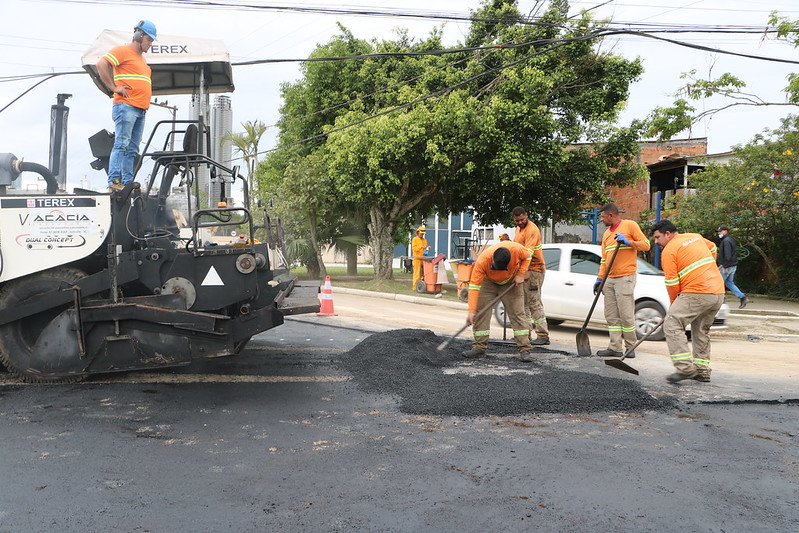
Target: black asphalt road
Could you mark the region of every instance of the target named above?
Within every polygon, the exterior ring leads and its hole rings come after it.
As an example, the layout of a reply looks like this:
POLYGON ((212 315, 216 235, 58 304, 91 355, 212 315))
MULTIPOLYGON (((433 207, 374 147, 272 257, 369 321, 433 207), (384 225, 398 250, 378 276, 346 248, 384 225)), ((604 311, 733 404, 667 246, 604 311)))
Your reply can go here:
POLYGON ((200 362, 174 372, 130 373, 74 385, 0 385, 0 532, 59 531, 173 532, 178 531, 415 531, 625 531, 794 532, 799 530, 799 415, 795 402, 684 403, 674 394, 644 389, 637 381, 554 363, 570 355, 554 353, 548 359, 525 365, 513 359, 513 349, 493 348, 494 358, 471 363, 426 351, 444 339, 410 330, 372 335, 357 328, 334 328, 311 316, 257 336, 241 356, 200 362), (416 344, 401 341, 416 332, 416 344))

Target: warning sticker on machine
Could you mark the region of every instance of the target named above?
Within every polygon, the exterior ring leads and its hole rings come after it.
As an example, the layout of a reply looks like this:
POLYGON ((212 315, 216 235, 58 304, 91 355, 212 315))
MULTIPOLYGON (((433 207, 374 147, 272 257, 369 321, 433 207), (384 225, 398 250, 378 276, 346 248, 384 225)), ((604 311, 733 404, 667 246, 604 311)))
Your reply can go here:
POLYGON ((26 196, 0 198, 0 239, 9 253, 5 254, 0 282, 22 276, 54 266, 71 262, 87 256, 99 248, 105 240, 111 225, 110 197, 98 196, 26 196))
POLYGON ((49 237, 78 234, 96 234, 99 230, 97 223, 93 220, 90 212, 74 211, 67 211, 58 209, 48 210, 35 209, 22 212, 17 215, 19 227, 28 234, 35 236, 49 237))
POLYGON ((12 198, 0 199, 0 208, 63 208, 86 207, 95 207, 97 203, 95 198, 84 197, 74 198, 67 197, 63 198, 52 197, 34 198, 25 197, 27 198, 12 198))
POLYGON ((80 235, 70 235, 59 237, 52 236, 38 237, 28 234, 16 236, 16 243, 28 249, 42 249, 65 248, 70 248, 83 246, 86 242, 86 239, 80 235))

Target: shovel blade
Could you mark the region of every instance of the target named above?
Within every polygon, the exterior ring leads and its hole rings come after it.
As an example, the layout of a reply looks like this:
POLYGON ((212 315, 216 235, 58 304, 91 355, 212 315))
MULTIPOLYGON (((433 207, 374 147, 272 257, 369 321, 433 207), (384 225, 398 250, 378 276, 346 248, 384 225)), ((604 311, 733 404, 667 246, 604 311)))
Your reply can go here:
POLYGON ((578 332, 576 338, 576 342, 578 355, 582 357, 590 356, 592 355, 591 351, 590 340, 588 334, 584 329, 578 332))
POLYGON ((605 364, 620 370, 630 373, 634 375, 639 375, 639 371, 636 369, 630 366, 621 359, 613 358, 603 360, 605 364))

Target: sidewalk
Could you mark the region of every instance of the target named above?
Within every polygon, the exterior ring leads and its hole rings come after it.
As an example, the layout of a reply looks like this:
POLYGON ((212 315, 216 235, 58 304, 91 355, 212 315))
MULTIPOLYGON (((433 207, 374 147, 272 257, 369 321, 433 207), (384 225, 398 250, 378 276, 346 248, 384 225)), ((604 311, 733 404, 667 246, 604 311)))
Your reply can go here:
POLYGON ((746 295, 749 301, 747 305, 744 309, 739 309, 739 300, 733 296, 728 294, 725 300, 731 311, 731 315, 739 316, 744 315, 761 316, 765 315, 790 317, 793 316, 799 318, 799 302, 782 300, 767 297, 759 295, 746 295))
MULTIPOLYGON (((729 338, 740 338, 746 340, 755 341, 761 338, 781 340, 789 342, 799 342, 799 302, 782 300, 759 295, 747 296, 750 300, 745 309, 738 309, 739 301, 733 296, 728 294, 725 301, 731 309, 727 321, 727 329, 713 330, 713 336, 729 338)), ((449 299, 435 298, 431 295, 419 295, 409 290, 407 293, 383 293, 352 288, 334 287, 334 293, 350 294, 405 302, 423 305, 444 307, 466 311, 467 307, 466 303, 449 299)))

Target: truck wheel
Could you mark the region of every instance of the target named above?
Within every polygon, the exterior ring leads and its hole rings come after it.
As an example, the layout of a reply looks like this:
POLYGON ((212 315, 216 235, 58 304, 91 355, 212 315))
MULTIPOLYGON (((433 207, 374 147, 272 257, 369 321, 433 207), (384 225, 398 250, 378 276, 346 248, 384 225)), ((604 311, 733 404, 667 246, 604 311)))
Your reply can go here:
MULTIPOLYGON (((665 311, 658 303, 651 301, 641 301, 636 303, 635 308, 635 317, 636 335, 638 339, 642 338, 645 334, 653 329, 662 319, 666 315, 665 311)), ((666 339, 662 326, 649 336, 648 340, 660 341, 666 339)))
MULTIPOLYGON (((0 326, 0 359, 11 374, 26 382, 72 383, 83 380, 84 376, 73 376, 54 378, 38 375, 35 369, 30 368, 32 350, 45 327, 57 316, 72 305, 68 303, 16 321, 0 326)), ((44 293, 60 288, 65 284, 71 285, 86 275, 80 270, 63 267, 58 267, 49 270, 11 281, 0 290, 0 309, 12 308, 31 300, 44 293)), ((65 356, 79 358, 79 353, 65 355, 65 356)))
MULTIPOLYGON (((505 310, 504 305, 501 300, 495 305, 494 312, 495 317, 498 322, 500 326, 505 326, 505 310)), ((508 325, 510 324, 508 321, 508 325)))

